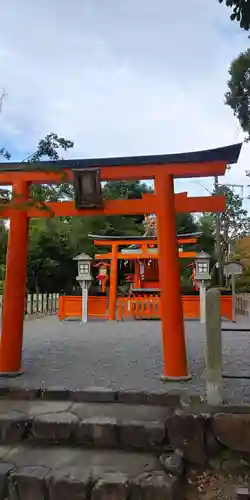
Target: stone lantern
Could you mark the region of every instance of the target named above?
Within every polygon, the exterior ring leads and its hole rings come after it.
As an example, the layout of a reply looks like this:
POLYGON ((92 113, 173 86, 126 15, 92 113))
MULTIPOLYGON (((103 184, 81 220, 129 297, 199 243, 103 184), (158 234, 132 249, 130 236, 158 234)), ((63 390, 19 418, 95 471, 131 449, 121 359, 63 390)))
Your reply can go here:
POLYGON ((206 318, 206 289, 209 284, 211 280, 210 269, 210 255, 203 251, 198 253, 196 257, 195 264, 195 280, 199 288, 200 294, 200 322, 205 324, 206 318))
POLYGON ((206 281, 207 283, 211 280, 210 269, 210 255, 203 251, 199 253, 198 253, 196 257, 195 264, 195 277, 196 281, 206 281))
POLYGON ((91 266, 92 258, 88 255, 83 253, 72 259, 78 262, 78 273, 75 279, 79 282, 82 289, 82 322, 86 324, 88 317, 88 290, 92 280, 91 270, 91 266))

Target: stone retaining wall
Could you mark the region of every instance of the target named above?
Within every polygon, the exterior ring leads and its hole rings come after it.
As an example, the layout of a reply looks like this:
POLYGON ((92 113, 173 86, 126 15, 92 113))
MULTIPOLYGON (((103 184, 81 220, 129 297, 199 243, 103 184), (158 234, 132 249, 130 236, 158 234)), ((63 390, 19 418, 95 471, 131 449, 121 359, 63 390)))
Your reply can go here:
POLYGON ((87 387, 83 389, 66 389, 63 387, 37 388, 32 387, 30 388, 3 386, 0 389, 0 399, 23 400, 35 400, 39 399, 43 400, 60 401, 86 402, 105 403, 115 403, 151 405, 178 407, 181 405, 181 395, 180 391, 162 392, 150 392, 138 390, 116 390, 103 387, 87 387))
POLYGON ((102 440, 104 446, 113 448, 127 444, 132 447, 139 448, 154 448, 154 444, 164 452, 166 447, 176 451, 187 464, 206 464, 218 457, 226 455, 226 451, 244 455, 246 461, 250 460, 250 406, 234 406, 209 407, 204 404, 188 405, 184 408, 180 394, 174 393, 153 393, 138 391, 116 391, 104 388, 88 388, 77 391, 57 387, 43 390, 32 388, 23 389, 7 387, 1 387, 0 392, 0 399, 12 400, 71 401, 72 405, 66 412, 38 415, 34 418, 15 411, 0 415, 0 443, 26 438, 61 442, 70 439, 99 446, 102 440), (138 405, 161 406, 167 407, 164 428, 162 422, 129 422, 125 425, 121 422, 115 422, 113 418, 93 418, 81 420, 74 410, 74 402, 97 403, 118 403, 138 405), (99 432, 96 444, 93 434, 98 426, 99 432), (8 426, 14 433, 13 438, 9 436, 8 426))
POLYGON ((34 388, 21 389, 6 387, 0 389, 0 448, 5 458, 0 460, 0 500, 7 498, 13 500, 76 499, 79 492, 85 491, 83 499, 102 500, 109 498, 116 500, 184 500, 185 473, 192 468, 226 470, 245 468, 248 475, 250 468, 250 406, 234 407, 224 405, 220 407, 208 407, 196 398, 188 402, 176 393, 153 393, 137 391, 115 391, 103 388, 87 388, 77 391, 57 387, 43 390, 34 388), (120 471, 95 478, 89 475, 85 477, 81 468, 81 477, 78 477, 79 461, 76 457, 76 466, 73 473, 69 465, 66 473, 60 469, 46 467, 30 459, 29 465, 21 466, 14 460, 18 453, 26 458, 26 453, 34 453, 34 459, 47 448, 45 462, 50 454, 59 449, 68 456, 72 453, 95 453, 94 464, 102 452, 115 457, 120 453, 130 465, 135 456, 145 456, 145 463, 149 463, 152 459, 156 461, 150 471, 129 479, 120 471), (62 496, 67 489, 72 493, 62 496))
POLYGON ((173 451, 182 458, 185 464, 192 465, 219 464, 220 459, 234 455, 240 460, 250 465, 250 413, 240 414, 233 413, 199 414, 178 410, 167 413, 165 422, 157 421, 152 422, 127 420, 120 421, 112 417, 97 416, 86 418, 81 418, 81 409, 74 402, 68 410, 31 416, 15 410, 0 414, 0 444, 16 443, 22 441, 34 442, 46 445, 50 443, 76 445, 93 448, 146 450, 154 452, 159 456, 167 451, 173 451))

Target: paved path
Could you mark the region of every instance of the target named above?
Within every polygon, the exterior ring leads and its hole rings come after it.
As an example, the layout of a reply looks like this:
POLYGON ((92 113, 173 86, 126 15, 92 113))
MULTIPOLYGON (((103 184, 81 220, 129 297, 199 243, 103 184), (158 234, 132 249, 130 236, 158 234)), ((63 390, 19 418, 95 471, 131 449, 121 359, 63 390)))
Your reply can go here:
MULTIPOLYGON (((56 317, 46 317, 37 320, 27 321, 25 325, 23 363, 24 375, 15 379, 7 380, 12 385, 44 387, 53 386, 64 386, 68 388, 82 388, 86 386, 100 386, 129 389, 145 389, 155 391, 180 388, 202 393, 204 385, 204 333, 201 326, 198 322, 186 322, 186 336, 187 340, 189 369, 193 380, 189 383, 174 384, 161 382, 162 366, 160 323, 156 321, 106 322, 93 321, 84 326, 77 322, 64 322, 60 323, 56 317)), ((237 403, 250 402, 250 332, 238 332, 223 332, 224 373, 239 376, 244 375, 249 376, 249 380, 245 379, 225 380, 224 387, 226 399, 237 403)), ((240 321, 239 326, 243 328, 250 328, 250 323, 240 321)), ((6 385, 6 379, 0 378, 0 385, 6 385)), ((229 322, 227 326, 234 327, 229 322)))

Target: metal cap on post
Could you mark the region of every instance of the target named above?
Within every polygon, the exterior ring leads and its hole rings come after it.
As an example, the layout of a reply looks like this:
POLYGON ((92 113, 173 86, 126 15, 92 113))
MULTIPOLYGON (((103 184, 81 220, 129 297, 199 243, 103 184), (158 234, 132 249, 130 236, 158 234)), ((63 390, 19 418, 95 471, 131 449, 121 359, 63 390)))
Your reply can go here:
POLYGON ((208 404, 215 405, 222 404, 223 400, 222 389, 222 349, 221 326, 220 295, 219 289, 210 289, 206 294, 206 352, 205 356, 206 360, 206 372, 205 376, 206 382, 206 399, 208 404))

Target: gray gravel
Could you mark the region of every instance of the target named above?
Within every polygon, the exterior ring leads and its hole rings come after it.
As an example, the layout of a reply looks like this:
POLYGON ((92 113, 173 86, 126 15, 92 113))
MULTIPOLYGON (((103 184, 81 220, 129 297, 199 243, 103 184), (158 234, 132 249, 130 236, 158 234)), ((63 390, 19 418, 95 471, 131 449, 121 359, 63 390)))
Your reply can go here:
MULTIPOLYGON (((6 381, 6 378, 0 378, 0 386, 8 383, 12 385, 44 387, 55 386, 62 386, 75 389, 87 386, 100 386, 129 389, 143 389, 155 391, 180 388, 186 389, 192 393, 196 392, 203 393, 204 381, 204 332, 202 327, 198 322, 190 321, 185 324, 187 342, 189 370, 192 376, 192 382, 175 384, 161 382, 162 364, 160 321, 135 321, 119 323, 115 322, 93 321, 84 326, 78 322, 59 322, 57 317, 46 317, 25 322, 23 361, 24 374, 20 377, 6 381)), ((250 332, 236 332, 223 332, 223 370, 226 374, 239 376, 243 375, 249 376, 249 380, 245 379, 225 380, 224 385, 224 392, 226 400, 236 403, 250 403, 250 332)), ((242 328, 250 328, 250 323, 242 320, 237 325, 242 328)), ((225 322, 223 326, 238 327, 225 322)))

